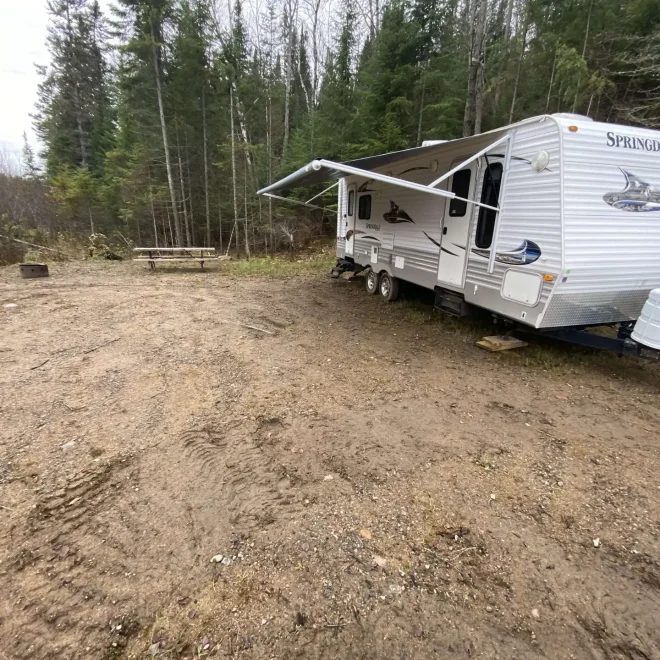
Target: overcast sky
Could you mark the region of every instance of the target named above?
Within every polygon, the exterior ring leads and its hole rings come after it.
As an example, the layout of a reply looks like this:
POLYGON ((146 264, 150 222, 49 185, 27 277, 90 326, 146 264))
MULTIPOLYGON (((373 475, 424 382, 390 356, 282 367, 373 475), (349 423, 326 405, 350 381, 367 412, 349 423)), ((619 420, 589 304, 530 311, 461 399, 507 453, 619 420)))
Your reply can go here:
POLYGON ((47 15, 45 8, 45 0, 0 0, 0 147, 21 150, 23 130, 27 131, 29 139, 34 145, 36 141, 29 115, 33 111, 39 78, 36 73, 34 63, 45 64, 49 61, 45 46, 47 15))

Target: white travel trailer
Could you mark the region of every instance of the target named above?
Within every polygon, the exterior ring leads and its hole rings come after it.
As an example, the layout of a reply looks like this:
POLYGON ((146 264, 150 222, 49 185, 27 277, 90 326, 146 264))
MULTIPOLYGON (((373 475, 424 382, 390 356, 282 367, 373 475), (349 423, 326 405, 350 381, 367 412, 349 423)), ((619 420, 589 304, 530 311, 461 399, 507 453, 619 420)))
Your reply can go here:
POLYGON ((319 159, 258 193, 277 197, 293 189, 337 178, 338 193, 336 273, 367 270, 367 290, 393 300, 402 279, 436 291, 436 308, 460 315, 472 306, 563 339, 592 344, 580 331, 589 326, 622 324, 617 345, 605 346, 624 353, 636 348, 629 335, 652 289, 660 287, 660 131, 596 122, 580 115, 558 114, 532 118, 473 137, 425 143, 420 147, 340 163, 319 159))

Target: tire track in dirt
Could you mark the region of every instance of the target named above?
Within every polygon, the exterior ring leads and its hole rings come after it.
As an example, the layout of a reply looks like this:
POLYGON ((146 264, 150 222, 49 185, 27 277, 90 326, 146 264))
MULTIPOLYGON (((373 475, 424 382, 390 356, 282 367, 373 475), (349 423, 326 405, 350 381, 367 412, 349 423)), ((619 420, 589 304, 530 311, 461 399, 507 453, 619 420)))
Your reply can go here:
POLYGON ((245 421, 231 423, 218 427, 204 427, 183 432, 180 438, 187 457, 197 464, 198 469, 211 478, 213 487, 220 495, 223 508, 227 511, 230 523, 243 531, 275 522, 279 508, 292 503, 294 495, 289 479, 266 452, 263 444, 258 441, 258 423, 245 421))
MULTIPOLYGON (((133 454, 123 454, 70 476, 61 487, 48 489, 39 498, 26 519, 25 537, 21 548, 5 562, 0 588, 12 603, 10 617, 3 611, 0 620, 5 619, 7 633, 14 636, 16 643, 11 656, 19 658, 76 657, 82 650, 75 646, 53 647, 46 641, 68 629, 76 629, 83 639, 98 634, 108 597, 102 581, 90 580, 89 569, 97 566, 93 546, 99 540, 96 530, 101 512, 110 508, 121 493, 123 484, 132 477, 127 472, 133 463, 133 454)), ((118 564, 99 566, 102 573, 112 573, 125 564, 126 553, 119 552, 118 564)))
POLYGON ((55 542, 75 530, 88 524, 100 506, 108 506, 112 498, 118 491, 121 472, 130 465, 133 455, 123 455, 114 458, 94 468, 85 470, 74 476, 61 488, 46 493, 39 499, 29 517, 30 526, 33 531, 51 529, 55 525, 58 531, 50 540, 55 542))

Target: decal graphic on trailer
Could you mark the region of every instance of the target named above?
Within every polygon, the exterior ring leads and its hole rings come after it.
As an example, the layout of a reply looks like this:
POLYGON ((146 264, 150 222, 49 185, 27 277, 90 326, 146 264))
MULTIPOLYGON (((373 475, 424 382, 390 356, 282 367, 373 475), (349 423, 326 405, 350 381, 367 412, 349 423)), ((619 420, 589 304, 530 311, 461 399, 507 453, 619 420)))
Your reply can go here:
POLYGON ((393 224, 409 222, 414 224, 414 222, 410 216, 394 202, 395 201, 390 200, 390 210, 383 214, 383 218, 387 223, 393 224))
MULTIPOLYGON (((346 239, 350 239, 351 237, 363 234, 366 234, 366 232, 362 230, 349 230, 346 235, 346 239)), ((380 239, 373 236, 365 235, 360 237, 362 239, 368 239, 373 240, 380 243, 380 239)))
MULTIPOLYGON (((530 240, 524 240, 519 247, 513 250, 502 252, 497 252, 495 256, 495 261, 501 263, 512 265, 527 265, 533 263, 539 259, 542 253, 538 244, 530 240)), ((472 253, 485 258, 489 260, 491 251, 490 249, 473 248, 472 253)))
MULTIPOLYGON (((423 232, 426 237, 433 243, 438 247, 439 247, 441 251, 454 256, 459 256, 445 247, 439 242, 430 236, 427 232, 423 232)), ((451 242, 451 245, 458 249, 465 250, 465 246, 461 246, 451 242)))
POLYGON ((619 167, 625 178, 626 185, 623 191, 606 193, 603 197, 604 201, 615 209, 632 212, 645 212, 660 211, 660 192, 653 191, 650 185, 634 174, 619 167))

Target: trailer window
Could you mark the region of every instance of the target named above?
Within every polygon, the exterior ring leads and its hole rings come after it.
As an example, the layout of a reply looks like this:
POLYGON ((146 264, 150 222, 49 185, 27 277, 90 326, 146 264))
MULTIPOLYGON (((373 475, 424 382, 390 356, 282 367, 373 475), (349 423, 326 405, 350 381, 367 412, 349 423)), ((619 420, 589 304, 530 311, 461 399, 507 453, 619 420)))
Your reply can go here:
POLYGON ((371 195, 363 195, 359 197, 358 206, 358 218, 360 219, 369 220, 371 216, 371 203, 372 199, 371 195))
MULTIPOLYGON (((453 176, 452 187, 452 192, 459 197, 467 198, 469 194, 471 175, 471 169, 458 170, 453 176)), ((453 198, 450 203, 449 214, 452 217, 465 217, 467 210, 467 202, 453 198)))
MULTIPOLYGON (((497 207, 499 198, 503 168, 501 163, 491 163, 486 170, 484 176, 481 198, 481 203, 491 206, 497 207)), ((476 232, 475 243, 478 248, 485 249, 491 247, 497 213, 492 210, 480 207, 476 232)))
POLYGON ((347 215, 349 216, 353 216, 354 212, 354 204, 355 190, 349 191, 347 206, 347 215))

